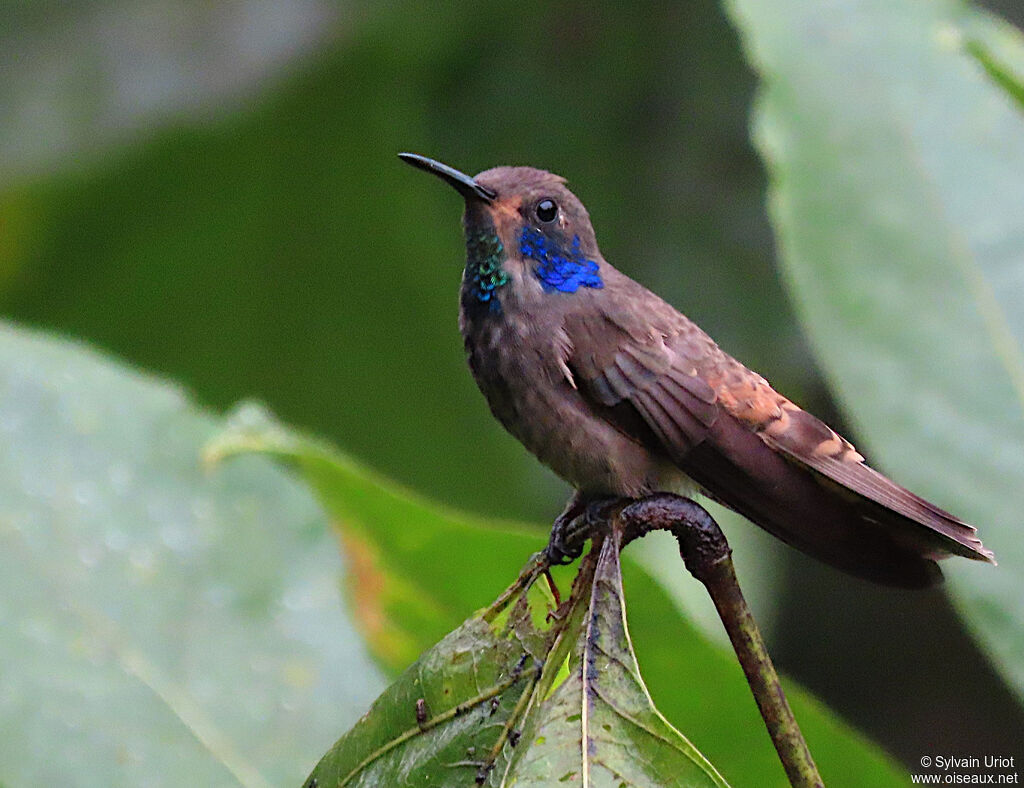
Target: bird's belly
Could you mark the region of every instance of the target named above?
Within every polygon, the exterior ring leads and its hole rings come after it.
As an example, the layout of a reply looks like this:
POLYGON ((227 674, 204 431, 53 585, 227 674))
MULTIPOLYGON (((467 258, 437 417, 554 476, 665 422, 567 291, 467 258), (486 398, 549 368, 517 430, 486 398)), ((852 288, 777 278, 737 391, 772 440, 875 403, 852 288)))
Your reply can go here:
POLYGON ((687 494, 694 490, 694 484, 663 455, 657 455, 598 415, 569 380, 553 353, 538 352, 537 348, 506 353, 494 345, 512 339, 507 335, 487 337, 492 341, 483 344, 466 339, 471 370, 494 415, 510 433, 554 472, 580 490, 587 493, 636 497, 663 490, 687 494))

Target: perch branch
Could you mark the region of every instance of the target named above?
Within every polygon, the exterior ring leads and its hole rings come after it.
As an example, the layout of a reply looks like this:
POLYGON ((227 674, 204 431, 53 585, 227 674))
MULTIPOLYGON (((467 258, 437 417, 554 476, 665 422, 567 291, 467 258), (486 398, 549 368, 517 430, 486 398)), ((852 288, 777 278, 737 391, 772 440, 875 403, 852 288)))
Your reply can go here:
POLYGON ((667 530, 677 539, 682 559, 689 572, 705 586, 723 623, 779 757, 793 788, 823 788, 823 782, 792 712, 757 625, 740 589, 731 557, 731 550, 721 530, 709 513, 693 501, 673 494, 660 493, 638 500, 605 501, 580 516, 573 526, 570 541, 581 547, 584 539, 609 524, 623 531, 622 546, 654 530, 667 530))

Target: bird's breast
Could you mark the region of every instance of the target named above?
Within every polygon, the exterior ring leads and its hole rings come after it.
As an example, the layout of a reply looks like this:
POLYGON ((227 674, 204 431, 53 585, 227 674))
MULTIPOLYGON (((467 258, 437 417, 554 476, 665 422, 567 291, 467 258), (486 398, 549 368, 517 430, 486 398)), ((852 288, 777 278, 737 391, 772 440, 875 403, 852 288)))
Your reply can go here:
POLYGON ((645 446, 596 414, 577 388, 566 360, 567 347, 559 319, 527 318, 518 314, 475 316, 464 311, 460 321, 470 369, 494 416, 515 438, 566 481, 586 492, 637 497, 656 490, 677 489, 684 479, 667 458, 652 454, 645 446))

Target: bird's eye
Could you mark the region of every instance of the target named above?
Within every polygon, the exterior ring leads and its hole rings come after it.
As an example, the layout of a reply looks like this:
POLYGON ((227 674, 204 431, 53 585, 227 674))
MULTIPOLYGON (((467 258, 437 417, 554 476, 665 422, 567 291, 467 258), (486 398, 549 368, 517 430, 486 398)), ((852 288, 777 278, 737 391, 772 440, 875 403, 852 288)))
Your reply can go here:
POLYGON ((536 216, 541 222, 548 223, 554 220, 557 214, 557 207, 554 201, 548 199, 544 199, 536 206, 536 216))

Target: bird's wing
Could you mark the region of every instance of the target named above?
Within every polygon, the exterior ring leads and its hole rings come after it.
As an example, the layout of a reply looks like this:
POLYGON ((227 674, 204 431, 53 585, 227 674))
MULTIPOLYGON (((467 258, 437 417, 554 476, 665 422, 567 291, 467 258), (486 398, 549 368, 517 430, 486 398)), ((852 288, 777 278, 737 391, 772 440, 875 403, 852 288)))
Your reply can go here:
POLYGON ((567 319, 564 327, 574 348, 569 364, 583 394, 598 411, 669 458, 714 497, 799 549, 853 573, 891 584, 918 586, 933 583, 941 576, 931 559, 955 553, 977 559, 992 560, 975 535, 973 527, 895 484, 868 466, 850 444, 824 424, 774 391, 766 381, 724 353, 694 324, 659 300, 646 314, 606 309, 567 319))
POLYGON ((570 339, 571 353, 569 364, 573 374, 582 387, 581 393, 588 398, 601 414, 635 437, 657 441, 672 457, 682 456, 706 439, 719 413, 714 389, 698 376, 692 363, 688 368, 679 352, 667 343, 677 332, 655 330, 630 332, 623 316, 616 317, 606 311, 594 316, 567 320, 564 330, 570 339), (644 434, 638 434, 637 414, 644 434))
POLYGON ((945 551, 974 559, 992 561, 992 553, 983 547, 974 527, 892 481, 866 464, 863 457, 852 444, 821 421, 776 392, 765 380, 719 350, 720 357, 704 375, 715 389, 723 409, 747 428, 754 431, 767 446, 799 465, 806 467, 886 510, 897 514, 947 538, 941 543, 945 551))

